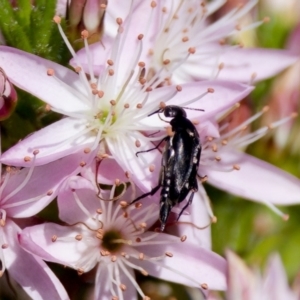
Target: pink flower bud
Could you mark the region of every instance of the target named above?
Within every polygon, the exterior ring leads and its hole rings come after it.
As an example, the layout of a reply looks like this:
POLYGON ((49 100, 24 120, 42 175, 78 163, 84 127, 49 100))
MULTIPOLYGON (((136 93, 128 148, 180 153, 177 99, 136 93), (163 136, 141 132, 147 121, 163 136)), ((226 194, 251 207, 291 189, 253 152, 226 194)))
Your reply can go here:
POLYGON ((17 94, 13 86, 7 77, 3 69, 0 68, 0 121, 2 121, 10 117, 10 116, 14 110, 15 107, 17 102, 17 94))

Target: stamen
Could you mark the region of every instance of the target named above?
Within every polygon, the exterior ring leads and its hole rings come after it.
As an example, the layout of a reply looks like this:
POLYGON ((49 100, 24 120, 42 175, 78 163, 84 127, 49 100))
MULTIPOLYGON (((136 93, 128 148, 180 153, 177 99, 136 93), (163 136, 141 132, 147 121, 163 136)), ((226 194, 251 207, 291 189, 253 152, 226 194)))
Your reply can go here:
POLYGON ((38 154, 38 150, 34 150, 36 151, 33 151, 33 159, 31 165, 27 174, 23 182, 14 190, 9 194, 4 197, 1 202, 2 205, 8 201, 9 199, 15 195, 24 188, 29 181, 31 177, 34 170, 35 165, 36 155, 38 154))

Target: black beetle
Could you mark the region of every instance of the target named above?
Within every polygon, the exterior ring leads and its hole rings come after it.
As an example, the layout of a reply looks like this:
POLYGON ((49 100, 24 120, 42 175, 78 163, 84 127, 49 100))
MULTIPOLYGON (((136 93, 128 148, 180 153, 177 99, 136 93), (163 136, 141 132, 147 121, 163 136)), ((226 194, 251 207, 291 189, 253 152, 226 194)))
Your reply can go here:
POLYGON ((151 114, 164 112, 165 117, 173 118, 170 122, 172 130, 172 135, 168 136, 161 140, 157 146, 149 150, 137 152, 136 154, 153 150, 158 148, 162 142, 166 142, 162 154, 162 158, 160 174, 158 185, 149 192, 142 195, 131 202, 131 204, 147 196, 155 194, 161 186, 160 205, 160 211, 161 231, 163 231, 171 210, 175 205, 181 202, 190 194, 187 204, 183 208, 180 213, 177 220, 192 201, 194 194, 198 189, 197 179, 199 162, 201 153, 201 145, 199 135, 193 123, 187 118, 185 110, 181 107, 173 105, 163 107, 151 114))

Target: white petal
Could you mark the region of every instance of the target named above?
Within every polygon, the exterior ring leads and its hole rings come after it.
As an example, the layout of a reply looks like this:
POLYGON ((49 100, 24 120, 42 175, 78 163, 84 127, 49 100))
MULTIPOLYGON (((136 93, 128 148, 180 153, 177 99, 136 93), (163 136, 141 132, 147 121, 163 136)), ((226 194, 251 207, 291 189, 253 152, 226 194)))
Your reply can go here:
POLYGON ((1 157, 1 162, 8 165, 21 166, 27 167, 30 166, 30 161, 24 161, 24 157, 28 156, 32 158, 34 150, 40 150, 36 157, 35 165, 42 165, 58 159, 70 154, 81 151, 85 148, 91 146, 95 140, 95 136, 91 133, 82 134, 78 136, 78 132, 86 130, 86 120, 82 119, 80 120, 67 117, 48 126, 32 134, 5 152, 1 157))

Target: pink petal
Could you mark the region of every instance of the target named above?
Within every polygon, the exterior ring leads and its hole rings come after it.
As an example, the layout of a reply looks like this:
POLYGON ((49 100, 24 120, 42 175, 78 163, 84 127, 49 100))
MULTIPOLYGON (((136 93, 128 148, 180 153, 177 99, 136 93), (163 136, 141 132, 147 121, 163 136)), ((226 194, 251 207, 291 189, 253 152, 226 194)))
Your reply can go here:
MULTIPOLYGON (((118 179, 122 182, 124 182, 128 181, 123 170, 120 166, 115 160, 111 158, 106 158, 108 159, 103 159, 100 165, 98 172, 97 179, 99 183, 108 185, 112 185, 114 184, 116 179, 118 179)), ((91 181, 95 181, 95 164, 93 164, 93 165, 87 168, 86 167, 82 173, 81 171, 81 175, 87 179, 91 181)))
POLYGON ((237 255, 230 251, 226 251, 226 256, 228 263, 228 289, 227 293, 228 299, 233 300, 238 300, 243 299, 247 300, 256 299, 254 296, 260 294, 259 286, 257 280, 254 275, 246 265, 237 255))
POLYGON ((82 102, 73 92, 66 88, 66 84, 72 87, 75 93, 77 92, 85 93, 79 78, 78 74, 58 64, 34 55, 22 51, 14 48, 4 46, 0 46, 0 64, 13 84, 39 98, 47 103, 51 106, 70 112, 76 112, 88 109, 87 105, 82 102), (55 78, 47 75, 47 70, 52 68, 55 72, 55 78))
POLYGON ((21 230, 10 220, 8 218, 4 228, 5 232, 5 237, 10 247, 4 250, 5 256, 5 262, 10 274, 23 288, 31 298, 36 300, 51 299, 61 299, 65 300, 69 298, 64 288, 60 282, 50 269, 41 259, 37 258, 23 250, 20 246, 17 239, 17 235, 21 230))
POLYGON ((270 257, 268 264, 268 266, 263 288, 265 292, 269 297, 270 299, 275 300, 279 300, 283 299, 290 300, 296 300, 299 298, 292 291, 289 287, 287 278, 284 267, 278 254, 275 254, 270 257))
POLYGON ((17 173, 11 175, 9 180, 3 191, 2 198, 0 202, 2 208, 6 210, 8 215, 15 218, 22 218, 32 216, 39 212, 57 196, 57 190, 61 183, 69 176, 78 173, 81 168, 79 164, 83 159, 83 154, 74 154, 40 167, 35 167, 33 172, 27 184, 16 194, 11 197, 10 196, 6 202, 5 197, 8 195, 21 185, 29 171, 29 168, 24 168, 17 173), (36 198, 34 201, 30 201, 27 203, 25 201, 36 198))
POLYGON ((239 152, 233 149, 229 149, 223 152, 222 151, 220 165, 225 165, 232 166, 236 164, 240 166, 240 171, 233 170, 232 172, 221 172, 212 170, 208 167, 201 166, 202 172, 208 175, 208 182, 223 190, 248 199, 264 203, 265 202, 269 202, 280 205, 287 205, 300 203, 300 183, 299 179, 280 169, 272 165, 247 154, 239 152))
POLYGON ((144 260, 136 263, 141 266, 152 276, 190 286, 199 288, 201 284, 207 283, 209 289, 213 289, 222 290, 226 289, 226 263, 224 259, 218 255, 204 248, 188 242, 174 242, 174 237, 162 233, 158 236, 160 240, 163 240, 167 243, 163 245, 154 245, 138 246, 137 249, 141 252, 150 257, 157 257, 162 255, 166 252, 171 252, 174 257, 167 257, 161 260, 158 260, 158 265, 154 262, 144 260), (171 267, 173 270, 166 269, 171 267), (181 275, 182 272, 184 276, 181 275))
MULTIPOLYGON (((100 264, 98 265, 95 283, 94 300, 111 300, 113 295, 112 296, 111 291, 109 288, 112 283, 111 280, 111 276, 105 264, 100 264)), ((120 282, 126 286, 126 291, 121 291, 119 287, 118 287, 113 284, 114 290, 122 293, 123 297, 122 297, 117 294, 113 296, 119 296, 120 299, 137 300, 137 293, 132 283, 124 273, 120 269, 120 282)), ((127 270, 132 277, 135 278, 135 275, 132 269, 126 267, 127 270)))
MULTIPOLYGON (((142 191, 147 192, 149 191, 158 184, 159 173, 160 169, 161 161, 161 153, 157 150, 139 154, 139 157, 136 157, 135 153, 141 149, 137 149, 135 145, 135 140, 133 137, 124 135, 123 137, 106 138, 107 145, 112 155, 116 160, 123 170, 129 172, 132 179, 138 186, 142 191), (150 164, 154 166, 154 170, 152 173, 149 169, 150 164)), ((136 139, 143 141, 142 133, 136 132, 136 139)), ((149 142, 142 148, 148 149, 153 148, 153 144, 149 142)))
MULTIPOLYGON (((194 99, 207 92, 208 88, 212 88, 215 92, 211 93, 207 93, 205 96, 191 104, 187 106, 191 108, 203 109, 205 112, 185 109, 189 119, 197 119, 203 122, 215 116, 219 113, 231 107, 236 103, 246 97, 253 89, 253 87, 246 85, 229 81, 215 80, 213 81, 205 81, 193 82, 181 85, 182 91, 177 93, 170 101, 166 102, 167 105, 172 105, 185 106, 186 101, 194 99)), ((158 88, 149 93, 149 103, 153 103, 158 104, 153 108, 153 112, 159 108, 159 103, 168 99, 164 95, 170 94, 171 90, 175 90, 174 86, 158 88)), ((143 119, 141 123, 154 126, 158 124, 163 124, 160 120, 157 113, 153 116, 143 119)))
MULTIPOLYGON (((297 61, 298 57, 291 52, 284 50, 265 49, 255 48, 251 49, 247 48, 241 48, 230 50, 222 51, 220 46, 211 46, 212 50, 216 51, 219 47, 221 54, 219 58, 219 63, 224 63, 224 67, 218 76, 219 79, 229 80, 243 82, 247 83, 251 82, 252 75, 256 74, 254 81, 259 81, 274 76, 297 61)), ((200 64, 195 60, 198 56, 192 57, 184 67, 184 72, 191 77, 199 79, 202 78, 211 78, 212 71, 216 70, 216 58, 209 59, 205 60, 205 64, 200 64)))
POLYGON ((5 164, 9 165, 29 167, 30 165, 30 161, 23 161, 25 156, 33 157, 33 150, 40 150, 36 157, 35 165, 42 165, 76 152, 83 152, 84 148, 87 148, 93 144, 95 137, 90 133, 80 135, 76 140, 75 138, 79 132, 86 129, 86 121, 84 120, 73 119, 67 117, 48 126, 32 134, 2 154, 0 161, 5 164))
POLYGON ((74 188, 85 209, 89 212, 92 217, 100 206, 99 202, 100 200, 96 195, 97 191, 92 183, 84 178, 77 176, 72 176, 67 179, 63 184, 60 189, 58 196, 59 218, 63 221, 69 224, 74 224, 80 222, 85 222, 89 218, 78 205, 75 200, 72 190, 74 188))
MULTIPOLYGON (((85 253, 89 253, 91 257, 91 251, 95 250, 100 245, 94 244, 97 242, 93 234, 90 238, 85 235, 89 232, 85 229, 82 230, 78 227, 61 226, 53 223, 48 223, 25 228, 22 232, 19 239, 20 243, 23 248, 47 261, 53 262, 69 266, 76 269, 80 260, 84 257, 85 253), (67 240, 61 241, 59 239, 55 242, 52 242, 52 238, 55 234, 59 238, 67 238, 67 240), (86 240, 80 241, 76 240, 75 236, 81 233, 86 240)), ((95 253, 95 264, 97 263, 96 258, 99 253, 95 253)))
MULTIPOLYGON (((210 225, 211 221, 204 203, 204 200, 201 194, 206 193, 202 185, 199 186, 199 191, 194 194, 193 202, 189 208, 190 214, 182 214, 178 222, 171 226, 166 226, 166 233, 171 233, 175 235, 180 236, 186 235, 188 243, 196 244, 197 245, 209 249, 211 248, 211 234, 210 225), (204 229, 198 229, 194 226, 196 226, 204 229)), ((183 204, 186 204, 186 199, 183 204)))

